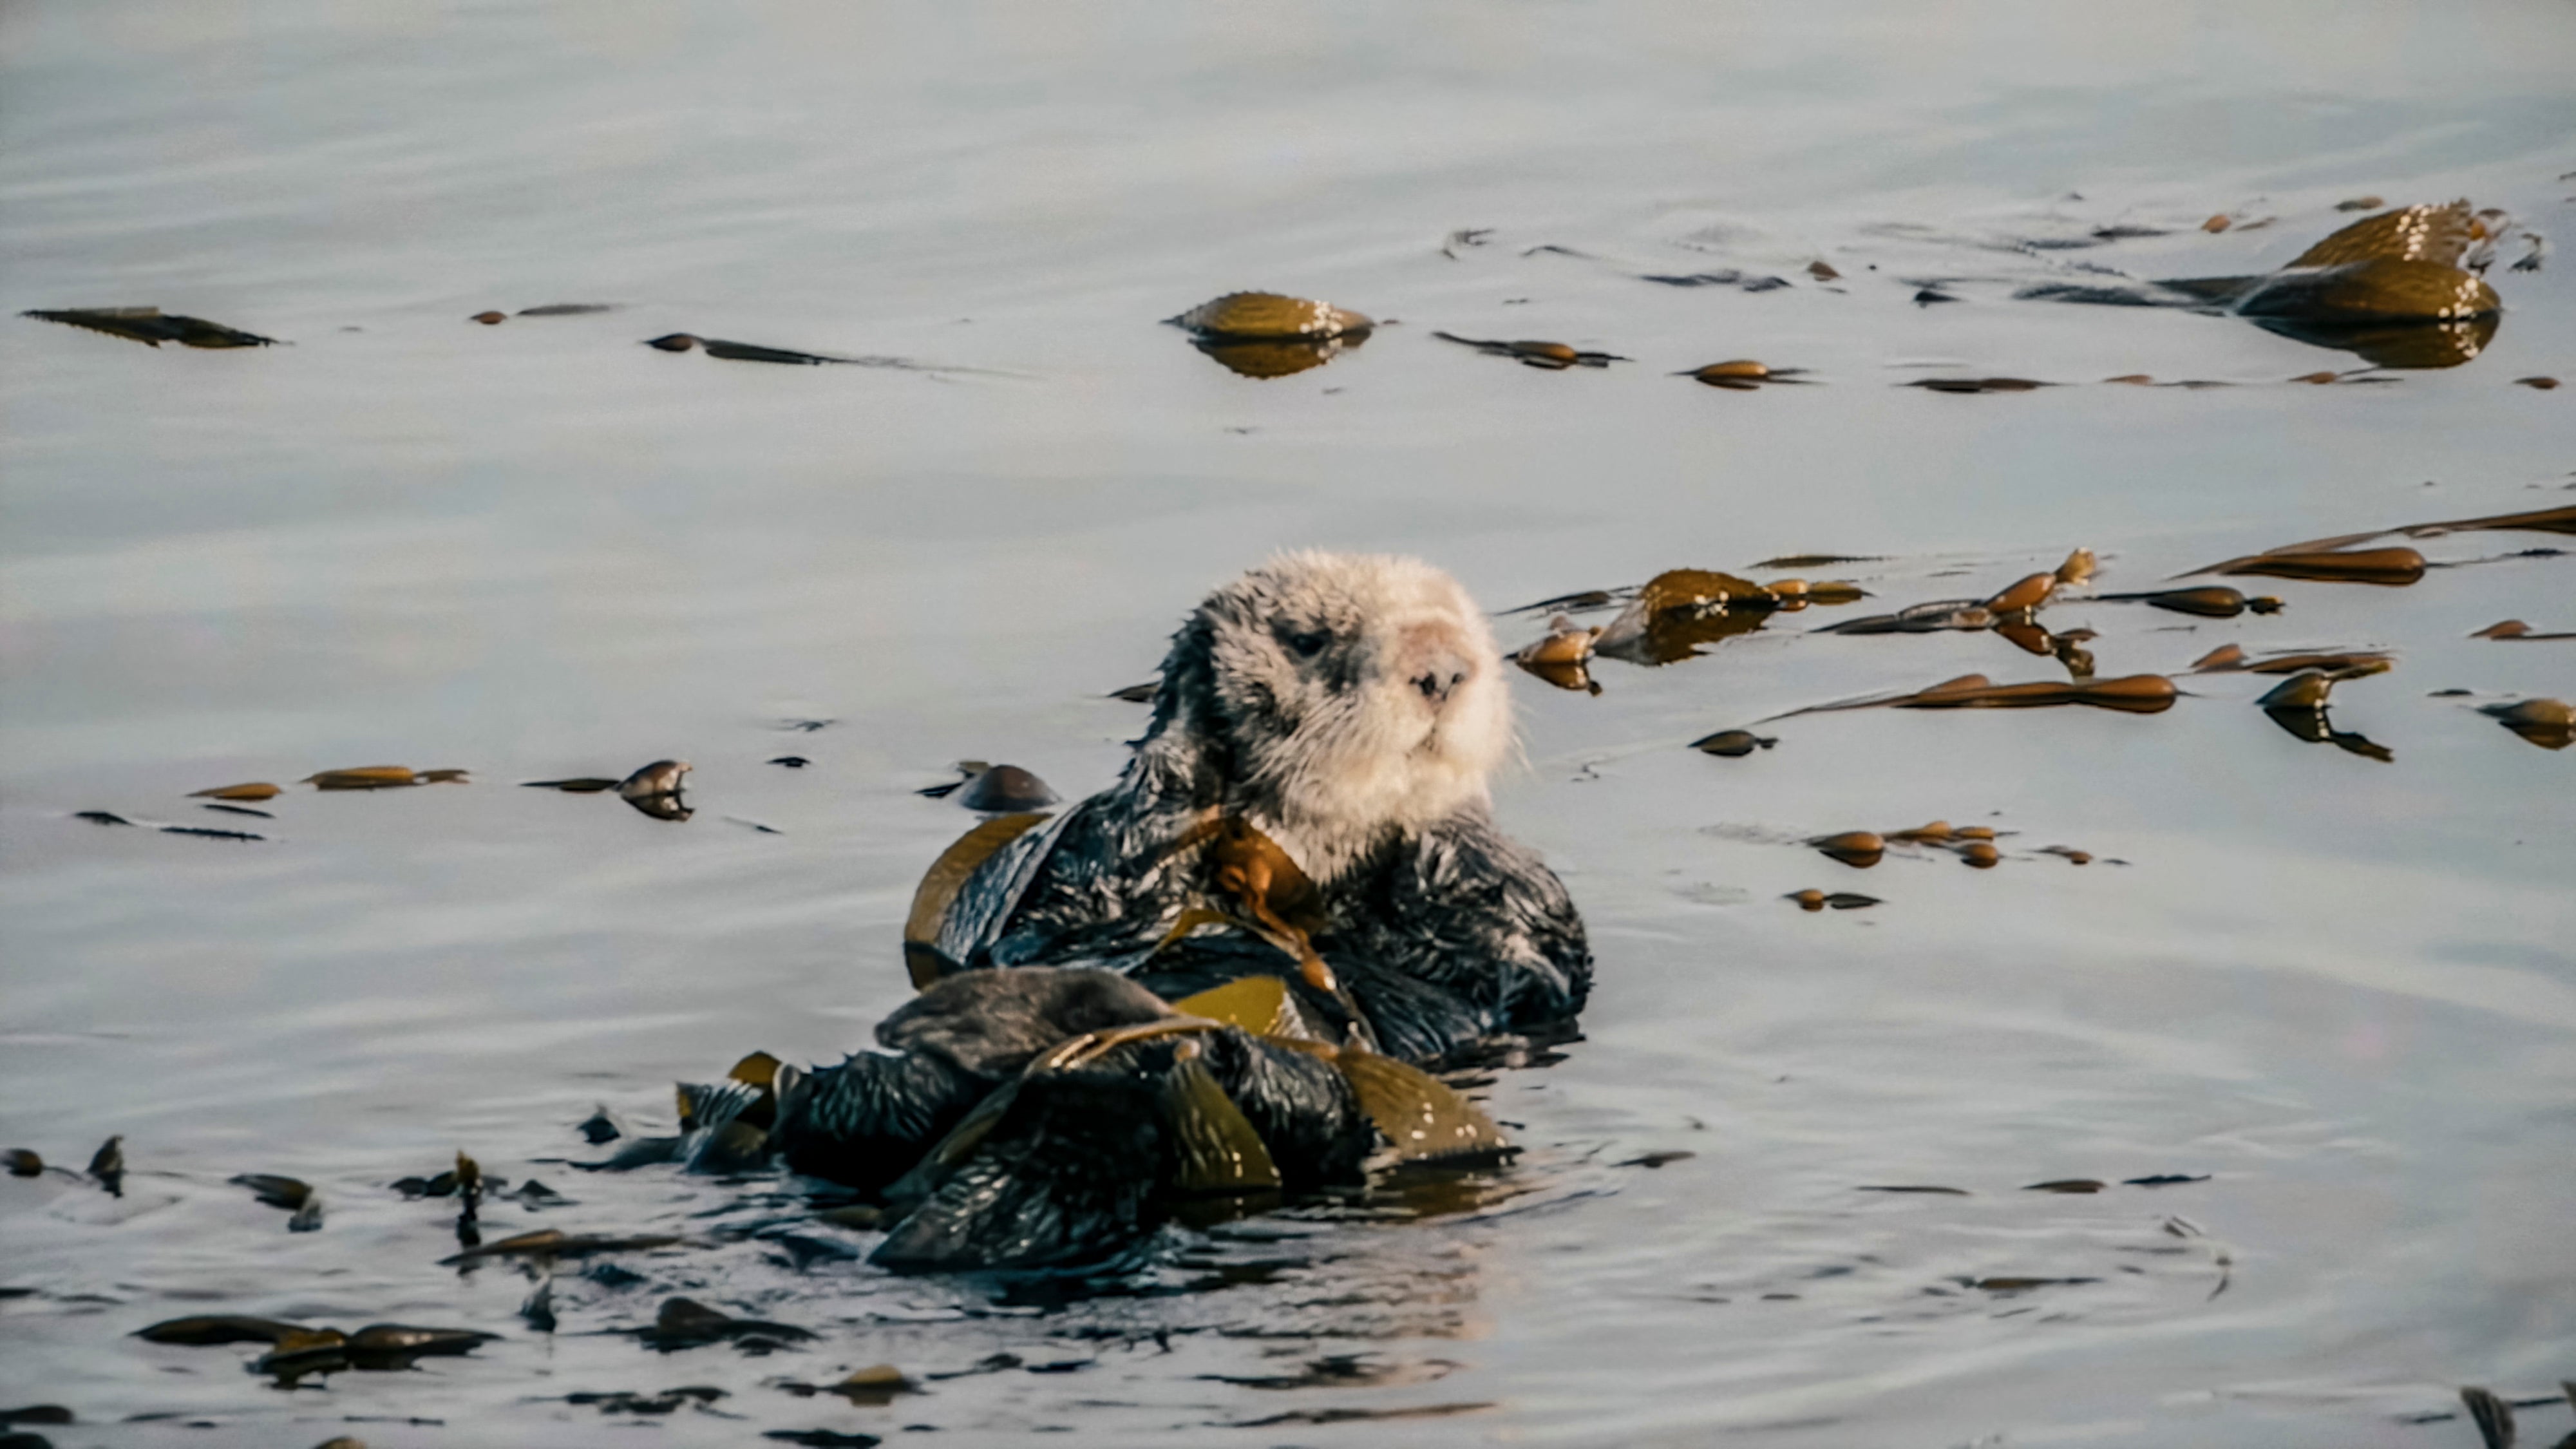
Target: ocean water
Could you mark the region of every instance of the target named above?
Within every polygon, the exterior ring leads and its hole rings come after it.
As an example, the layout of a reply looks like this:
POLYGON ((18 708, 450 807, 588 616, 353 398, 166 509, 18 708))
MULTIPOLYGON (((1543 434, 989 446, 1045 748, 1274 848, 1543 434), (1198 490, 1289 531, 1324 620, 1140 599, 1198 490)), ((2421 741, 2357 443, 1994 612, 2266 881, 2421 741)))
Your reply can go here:
MULTIPOLYGON (((2576 643, 2467 638, 2499 618, 2576 631, 2576 564, 2527 531, 2417 540, 2437 567, 2409 587, 2264 580, 2285 611, 2216 621, 2078 597, 2047 610, 2114 674, 2180 671, 2214 646, 2389 650, 2395 669, 2338 686, 2331 719, 2393 760, 2297 740, 2251 704, 2272 679, 2199 674, 2169 712, 1867 710, 1773 720, 1776 748, 1719 760, 1686 743, 1810 705, 1974 673, 2063 678, 1991 634, 1810 636, 1833 617, 1992 590, 2089 546, 2110 592, 2295 539, 2576 503, 2576 394, 2513 381, 2576 374, 2571 20, 2554 5, 2209 7, 1573 5, 1276 8, 493 3, 410 8, 21 0, 0 19, 0 1144, 73 1168, 116 1133, 132 1168, 121 1200, 62 1172, 1 1185, 1 1401, 70 1405, 57 1444, 488 1443, 742 1443, 772 1429, 1074 1443, 2426 1446, 2474 1444, 2457 1385, 2536 1399, 2576 1372, 2576 752, 2535 749, 2473 706, 2576 691, 2576 643), (1599 957, 1585 1040, 1486 1089, 1527 1150, 1513 1167, 1169 1237, 1162 1269, 1114 1294, 1054 1294, 868 1269, 868 1233, 803 1224, 788 1186, 581 1172, 575 1123, 603 1102, 645 1125, 748 1049, 829 1062, 909 994, 895 941, 919 871, 973 817, 917 794, 962 757, 1018 762, 1075 796, 1113 776, 1169 631, 1204 591, 1283 546, 1418 553, 1498 610, 1684 566, 1858 581, 1869 604, 1788 614, 1667 668, 1597 663, 1598 696, 1514 677, 1523 743, 1496 810, 1568 879, 1599 957), (2500 207, 2563 250, 2491 277, 2507 311, 2473 361, 2315 387, 2282 379, 2363 362, 2219 316, 2014 300, 2024 285, 2266 271, 2341 224, 2361 196, 2500 207), (452 1206, 389 1191, 463 1151, 576 1202, 488 1209, 486 1228, 679 1233, 689 1245, 563 1267, 551 1336, 520 1320, 524 1274, 450 1267, 452 1206), (497 1331, 475 1355, 274 1388, 241 1348, 147 1346, 143 1324, 216 1311, 497 1331), (1157 320, 1243 287, 1325 298, 1385 324, 1327 365, 1268 381, 1233 375, 1157 320), (471 770, 470 785, 278 797, 268 821, 205 812, 191 790, 385 762, 471 770), (816 1331, 791 1352, 650 1351, 629 1334, 675 1293, 816 1331), (152 304, 291 342, 239 352, 150 348, 14 313, 152 304), (1995 870, 1915 849, 1855 871, 1796 842, 1938 818, 2006 831, 1995 870), (694 762, 688 822, 514 784, 669 758, 694 762), (637 346, 678 331, 912 366, 776 368, 637 346), (1556 339, 1632 360, 1547 373, 1433 337, 1556 339), (783 1390, 884 1361, 927 1390, 875 1408, 783 1390), (1735 356, 1812 369, 1813 385, 1719 392, 1667 374, 1735 356), (251 1170, 307 1178, 328 1207, 314 1234, 225 1180, 251 1170), (665 1417, 605 1412, 569 1393, 723 1388, 665 1417), (1987 374, 2070 385, 1968 397, 1899 384, 1987 374), (266 835, 239 842, 90 824, 79 811, 266 835), (572 301, 616 310, 471 326, 470 313, 572 301), (1811 915, 1779 897, 1810 886, 1883 901, 1811 915), (1780 288, 1643 281, 1733 271, 1780 288), (2101 386, 2132 372, 2229 388, 2101 386)), ((2564 1405, 2523 1411, 2541 1443, 2570 1428, 2564 1405)))

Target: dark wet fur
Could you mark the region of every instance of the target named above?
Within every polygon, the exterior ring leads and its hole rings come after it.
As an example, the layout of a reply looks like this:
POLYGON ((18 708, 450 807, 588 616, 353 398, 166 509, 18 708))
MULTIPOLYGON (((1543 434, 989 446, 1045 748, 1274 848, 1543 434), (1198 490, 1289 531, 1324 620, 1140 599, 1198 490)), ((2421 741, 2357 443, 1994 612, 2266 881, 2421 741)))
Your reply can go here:
POLYGON ((1072 1071, 1028 1079, 981 1148, 892 1230, 869 1261, 901 1271, 1022 1270, 1095 1264, 1131 1246, 1160 1224, 1162 1209, 1157 1187, 1166 1150, 1155 1084, 1131 1075, 1072 1071))

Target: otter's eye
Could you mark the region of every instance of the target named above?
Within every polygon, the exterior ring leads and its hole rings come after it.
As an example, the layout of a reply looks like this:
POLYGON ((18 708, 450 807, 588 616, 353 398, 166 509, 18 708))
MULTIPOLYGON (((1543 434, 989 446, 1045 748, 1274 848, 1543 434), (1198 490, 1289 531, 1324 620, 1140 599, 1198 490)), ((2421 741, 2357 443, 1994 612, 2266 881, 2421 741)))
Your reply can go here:
POLYGON ((1331 635, 1325 631, 1313 631, 1291 635, 1287 642, 1300 657, 1312 658, 1320 654, 1331 640, 1331 635))

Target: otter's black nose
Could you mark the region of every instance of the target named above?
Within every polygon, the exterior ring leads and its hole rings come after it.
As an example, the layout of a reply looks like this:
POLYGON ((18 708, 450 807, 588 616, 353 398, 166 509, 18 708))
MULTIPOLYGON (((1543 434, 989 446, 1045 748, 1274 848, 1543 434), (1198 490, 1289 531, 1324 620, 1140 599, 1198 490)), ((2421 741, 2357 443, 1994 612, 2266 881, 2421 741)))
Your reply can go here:
POLYGON ((1444 662, 1416 676, 1411 682, 1416 689, 1435 706, 1444 703, 1454 689, 1464 682, 1467 677, 1464 667, 1451 663, 1444 662))

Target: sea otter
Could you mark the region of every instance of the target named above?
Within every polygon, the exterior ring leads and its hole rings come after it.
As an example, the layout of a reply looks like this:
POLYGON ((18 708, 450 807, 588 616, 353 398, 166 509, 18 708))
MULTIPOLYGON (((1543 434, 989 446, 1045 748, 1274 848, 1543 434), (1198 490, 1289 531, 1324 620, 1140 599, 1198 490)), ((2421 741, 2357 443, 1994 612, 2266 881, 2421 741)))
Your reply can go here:
POLYGON ((875 1260, 899 1268, 1034 1267, 1093 1260, 1137 1240, 1176 1193, 1294 1190, 1357 1181, 1370 1155, 1490 1154, 1504 1145, 1489 1121, 1414 1066, 1569 1022, 1586 1000, 1591 965, 1582 924, 1559 880, 1493 823, 1487 783, 1512 741, 1502 661, 1482 616, 1452 578, 1415 559, 1311 553, 1287 554, 1210 594, 1173 639, 1148 728, 1117 783, 1052 820, 1027 814, 988 822, 933 868, 906 936, 921 996, 878 1027, 883 1047, 809 1073, 788 1066, 710 1095, 702 1143, 745 1105, 771 1115, 767 1141, 795 1170, 853 1185, 885 1203, 895 1225, 875 1260))
POLYGON ((1388 1055, 1434 1062, 1493 1034, 1543 1028, 1579 1013, 1589 988, 1590 959, 1582 924, 1560 882, 1535 856, 1503 835, 1490 814, 1489 778, 1512 745, 1509 701, 1499 653, 1482 615, 1450 576, 1415 559, 1306 552, 1285 555, 1210 594, 1179 631, 1165 660, 1151 723, 1118 782, 1057 818, 1012 837, 964 878, 929 942, 933 971, 1080 963, 1116 969, 1174 997, 1246 972, 1238 952, 1175 949, 1172 931, 1210 898, 1228 826, 1267 837, 1313 888, 1306 925, 1341 990, 1314 990, 1310 1006, 1372 1032, 1388 1055))

